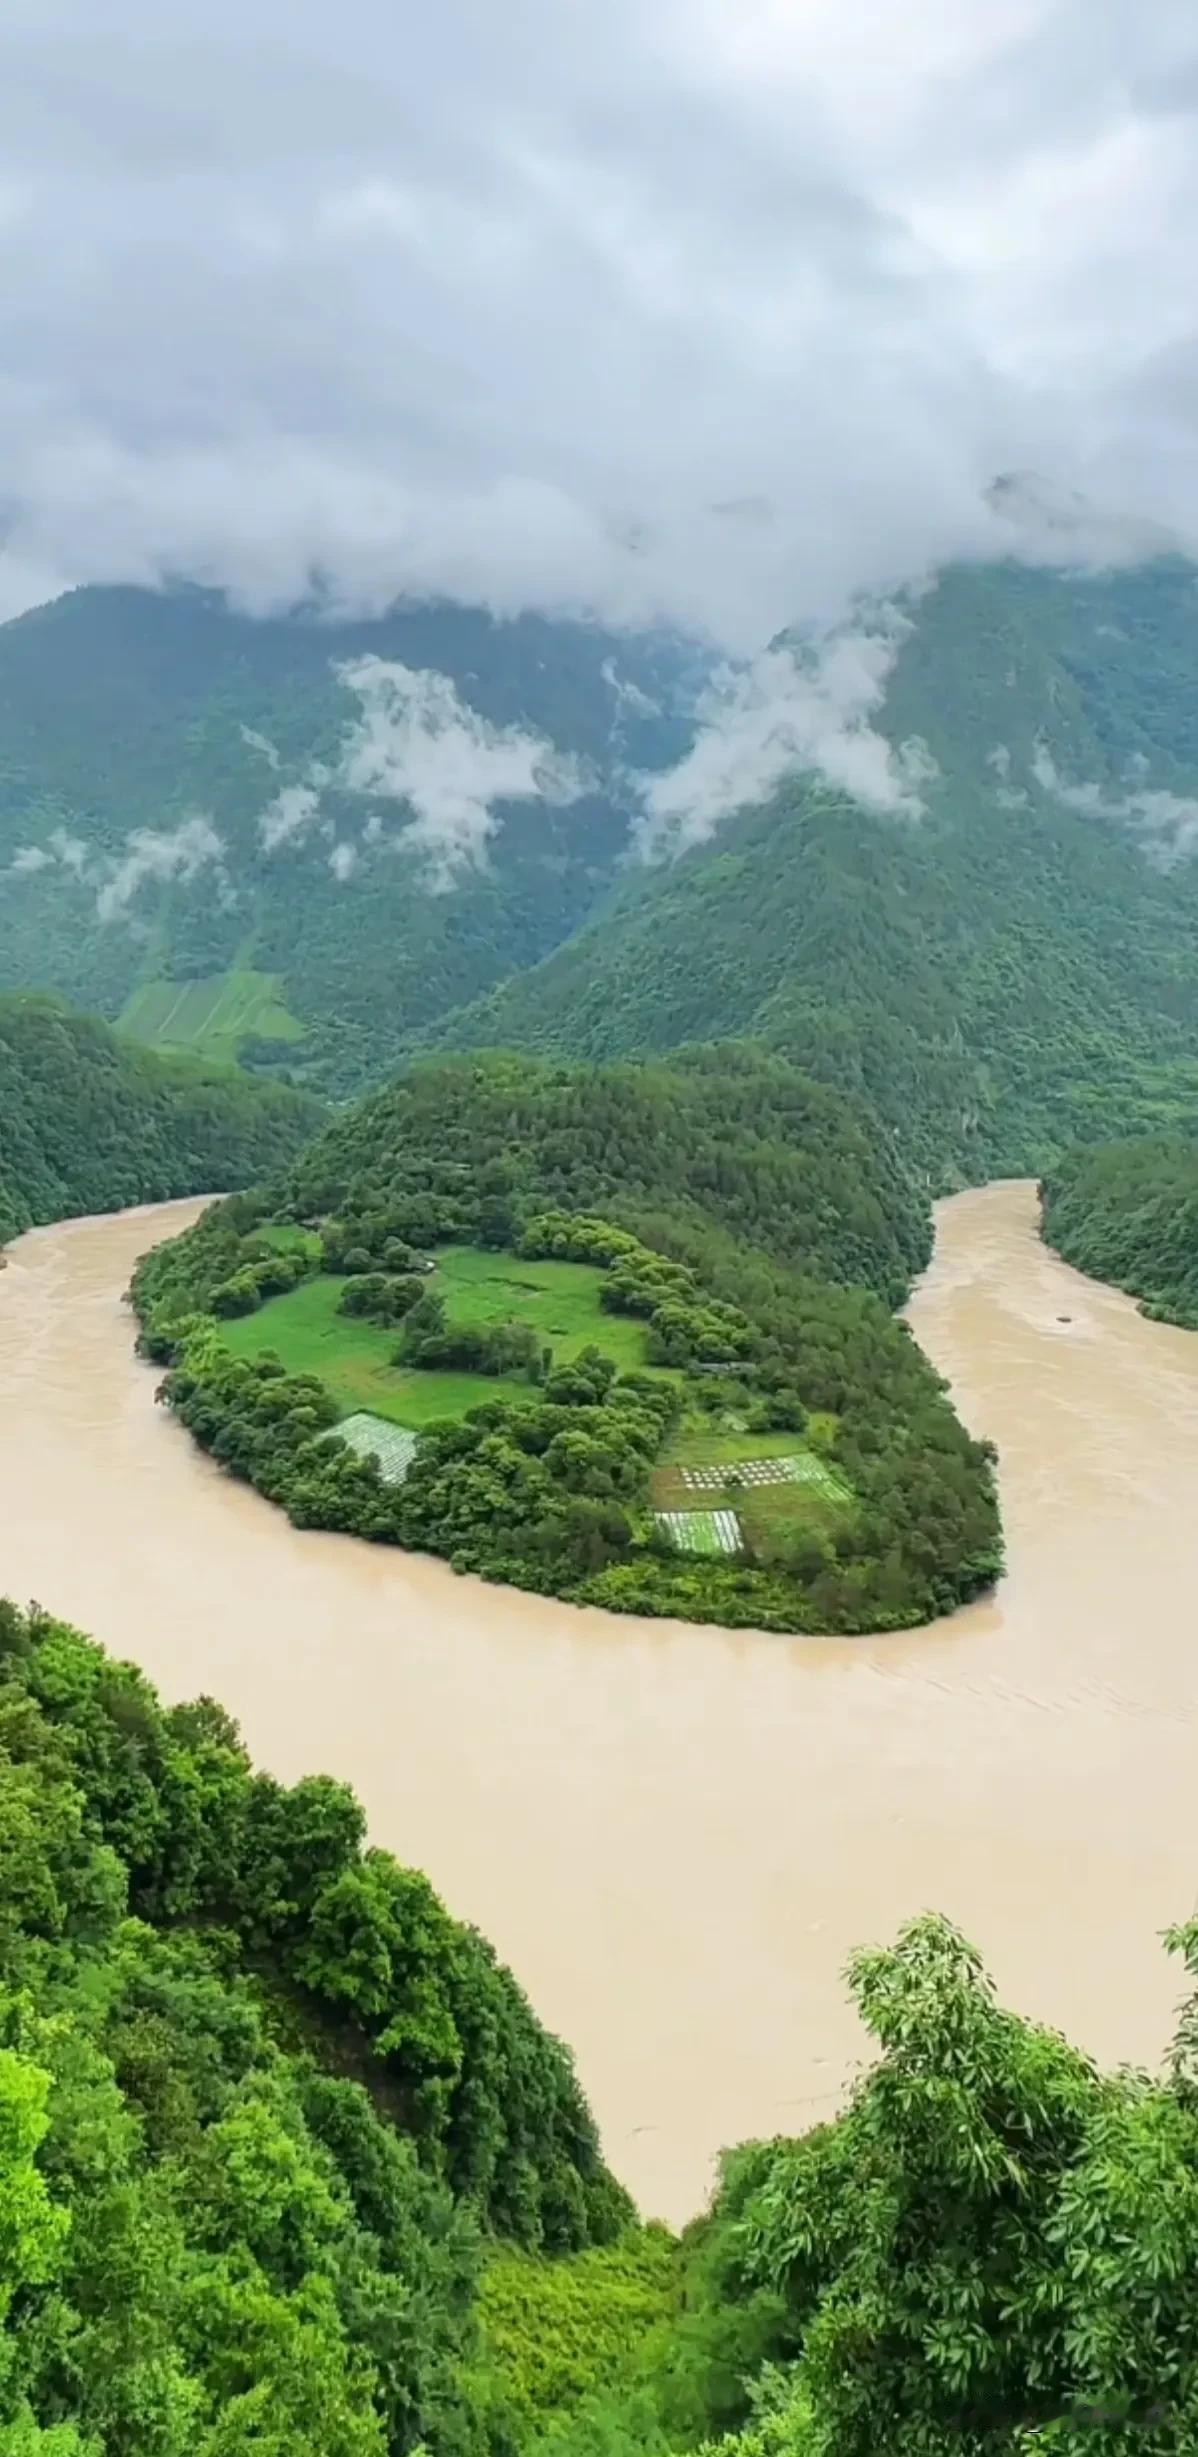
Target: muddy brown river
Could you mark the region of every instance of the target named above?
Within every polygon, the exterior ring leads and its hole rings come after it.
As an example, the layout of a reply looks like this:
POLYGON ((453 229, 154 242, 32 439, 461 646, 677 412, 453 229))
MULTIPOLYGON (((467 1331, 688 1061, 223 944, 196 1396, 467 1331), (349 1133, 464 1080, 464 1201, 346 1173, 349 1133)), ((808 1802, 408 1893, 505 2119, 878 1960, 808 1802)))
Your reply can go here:
POLYGON ((840 1978, 846 1953, 925 1906, 943 1907, 979 1942, 1009 2003, 1058 2024, 1106 2060, 1160 2058, 1179 1984, 1157 1937, 1198 1895, 1198 1337, 1145 1323, 1125 1297, 1081 1279, 1040 1247, 1032 1187, 1008 1182, 941 1205, 935 1259, 911 1306, 912 1324, 972 1427, 998 1441, 1011 1571, 996 1599, 929 1630, 875 1641, 793 1641, 608 1617, 458 1579, 442 1565, 290 1528, 279 1513, 224 1478, 152 1401, 156 1376, 134 1360, 122 1292, 137 1254, 196 1215, 196 1204, 60 1226, 23 1239, 0 1275, 0 1589, 42 1602, 141 1663, 171 1698, 208 1690, 235 1711, 256 1757, 286 1779, 325 1768, 355 1783, 377 1840, 427 1870, 454 1910, 478 1923, 518 1972, 541 2015, 572 2043, 613 2164, 647 2211, 681 2221, 702 2203, 720 2145, 753 2133, 798 2129, 830 2111, 863 2050, 840 1978))

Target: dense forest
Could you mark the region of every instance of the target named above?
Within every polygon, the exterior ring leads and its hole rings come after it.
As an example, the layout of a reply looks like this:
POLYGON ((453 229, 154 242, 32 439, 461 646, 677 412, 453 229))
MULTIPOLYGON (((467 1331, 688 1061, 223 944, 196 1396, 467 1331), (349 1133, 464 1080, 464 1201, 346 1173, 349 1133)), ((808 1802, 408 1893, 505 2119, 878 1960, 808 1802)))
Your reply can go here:
POLYGON ((130 1047, 99 1021, 72 1014, 47 998, 0 998, 0 1244, 36 1223, 244 1184, 282 1165, 312 1132, 322 1113, 312 1098, 182 1056, 169 1058, 130 1047))
POLYGON ((216 1019, 242 1010, 245 1052, 264 1068, 297 1069, 335 1092, 354 1091, 395 1063, 404 1035, 553 948, 586 917, 618 867, 628 823, 624 768, 651 769, 677 757, 689 737, 677 705, 704 660, 695 648, 532 615, 501 621, 476 608, 400 604, 378 621, 331 621, 319 608, 287 620, 250 619, 201 589, 85 588, 0 627, 0 987, 46 986, 161 1040, 207 1038, 213 1000, 179 993, 228 986, 216 1019), (462 775, 478 833, 447 866, 438 857, 438 812, 462 775), (399 677, 405 704, 347 681, 369 664, 399 677), (421 777, 433 795, 422 831, 405 838, 421 777), (448 779, 438 749, 443 736, 463 747, 448 779))
MULTIPOLYGON (((870 723, 895 752, 914 743, 922 816, 864 809, 800 762, 765 798, 750 757, 742 809, 708 812, 701 789, 676 842, 639 861, 646 780, 684 759, 703 726, 711 660, 687 645, 532 617, 505 623, 466 608, 400 605, 378 623, 252 622, 201 591, 83 590, 0 629, 0 984, 56 987, 152 1040, 194 1042, 346 1096, 382 1078, 418 1045, 514 1047, 600 1061, 730 1037, 766 1040, 823 1082, 861 1097, 933 1188, 1046 1169, 1070 1142, 1189 1128, 1198 1100, 1192 948, 1198 919, 1198 869, 1179 821, 1198 794, 1198 738, 1192 714, 1198 607, 1192 566, 1165 561, 1089 578, 1008 564, 952 570, 900 608, 853 617, 884 636, 891 669, 870 723), (437 866, 438 809, 411 744, 458 743, 470 779, 463 857, 437 866), (359 686, 368 659, 404 680, 399 702, 359 686), (530 794, 515 799, 508 746, 528 742, 530 794)), ((735 772, 737 676, 729 675, 727 757, 735 772)))
MULTIPOLYGON (((1176 2457, 1198 2441, 1198 2015, 1186 2004, 1166 2078, 1101 2073, 1061 2037, 1000 2011, 974 1952, 943 1920, 921 1917, 890 1948, 858 1953, 848 1974, 874 2054, 840 2116, 805 2135, 730 2150, 713 2205, 677 2242, 637 2218, 605 2167, 566 2052, 541 2030, 513 1978, 416 1876, 367 1843, 353 1793, 320 1775, 287 1789, 252 1769, 228 1716, 211 1700, 164 1709, 143 1676, 44 1614, 3 1605, 0 1623, 0 2446, 3 2457, 475 2457, 880 2457, 1176 2457)), ((1198 1933, 1169 1940, 1194 1973, 1198 1933)))
POLYGON ((908 1625, 948 1611, 994 1582, 1002 1555, 990 1450, 965 1435, 938 1379, 890 1308, 926 1251, 927 1217, 892 1162, 872 1161, 873 1185, 854 1174, 869 1151, 857 1115, 775 1059, 708 1050, 666 1067, 572 1070, 508 1058, 425 1066, 332 1123, 270 1187, 233 1199, 139 1265, 133 1288, 145 1352, 169 1367, 163 1395, 200 1442, 304 1526, 323 1526, 443 1554, 460 1570, 619 1609, 778 1629, 860 1630, 908 1625), (521 1257, 587 1267, 596 1281, 595 1335, 565 1358, 540 1350, 515 1321, 482 1328, 447 1317, 436 1260, 440 1248, 507 1252, 518 1318, 521 1257), (374 1381, 383 1413, 414 1430, 402 1476, 333 1437, 342 1410, 303 1342, 287 1354, 288 1291, 332 1279, 342 1290, 328 1330, 374 1318, 392 1367, 374 1381), (443 1417, 412 1404, 411 1373, 462 1368, 479 1378, 464 1393, 447 1382, 443 1417), (263 1308, 261 1340, 231 1343, 225 1323, 263 1308), (624 1318, 638 1339, 613 1346, 605 1331, 624 1318), (412 1260, 433 1274, 424 1293, 412 1260))
POLYGON ((1164 822, 1192 804, 1198 782, 1192 679, 1198 648, 1198 603, 1189 566, 1161 565, 1083 583, 1011 568, 948 572, 912 611, 877 723, 892 744, 916 739, 934 761, 919 819, 870 812, 797 768, 766 802, 751 803, 676 854, 630 875, 590 923, 556 951, 425 1034, 443 1047, 509 1046, 601 1061, 723 1035, 768 1041, 812 1075, 862 1096, 936 1191, 1005 1174, 1041 1173, 1070 1142, 1188 1127, 1198 1111, 1198 992, 1191 953, 1198 921, 1198 866, 1164 822))
POLYGON ((1095 1278, 1118 1285, 1139 1299, 1145 1314, 1198 1330, 1198 1144, 1177 1137, 1078 1148, 1064 1155, 1040 1186, 1044 1237, 1068 1261, 1095 1278))

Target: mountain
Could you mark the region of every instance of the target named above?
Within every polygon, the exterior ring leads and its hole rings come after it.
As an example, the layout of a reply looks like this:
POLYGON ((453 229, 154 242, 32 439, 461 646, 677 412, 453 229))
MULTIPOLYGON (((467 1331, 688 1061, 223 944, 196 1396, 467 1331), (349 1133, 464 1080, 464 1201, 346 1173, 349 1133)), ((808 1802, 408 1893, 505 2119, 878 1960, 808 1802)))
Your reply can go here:
POLYGON ((703 664, 691 648, 528 615, 507 622, 454 606, 400 607, 378 622, 250 620, 205 591, 80 590, 0 628, 0 987, 54 988, 150 1040, 298 1066, 336 1090, 381 1072, 403 1038, 519 965, 532 964, 584 919, 613 874, 628 832, 625 768, 657 768, 676 758, 690 737, 681 709, 703 664))
POLYGON ((947 572, 881 633, 864 621, 840 646, 890 668, 845 722, 837 714, 831 669, 808 687, 801 644, 778 680, 777 736, 815 742, 826 772, 790 772, 767 794, 751 789, 767 769, 769 709, 733 705, 722 743, 717 710, 681 846, 628 873, 593 920, 554 953, 433 1030, 440 1046, 495 1044, 605 1059, 711 1037, 755 1036, 788 1053, 810 1074, 862 1095, 936 1187, 1039 1168, 1073 1138, 1156 1130, 1198 1118, 1198 645, 1198 580, 1189 565, 1165 563, 1087 579, 1009 566, 947 572), (738 751, 749 798, 713 817, 712 774, 734 801, 738 751), (893 806, 881 810, 830 779, 837 767, 848 781, 862 774, 893 806))
POLYGON ((36 1223, 238 1185, 283 1163, 296 1152, 323 1114, 317 1101, 290 1088, 265 1084, 183 1057, 172 1059, 128 1046, 100 1021, 75 1016, 45 998, 0 997, 0 1243, 36 1223))
POLYGON ((1198 1146, 1192 1140, 1139 1138, 1116 1144, 1080 1147, 1064 1154, 1040 1187, 1044 1238, 1074 1266, 1103 1282, 1116 1284, 1138 1298, 1147 1316, 1198 1330, 1198 1146))

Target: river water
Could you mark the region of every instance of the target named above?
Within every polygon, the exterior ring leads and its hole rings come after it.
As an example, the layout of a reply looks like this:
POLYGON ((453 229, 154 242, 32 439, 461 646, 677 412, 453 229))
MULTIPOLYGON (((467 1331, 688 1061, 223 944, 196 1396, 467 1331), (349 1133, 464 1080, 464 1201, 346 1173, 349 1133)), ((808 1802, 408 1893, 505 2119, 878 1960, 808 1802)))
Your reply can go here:
POLYGON ((911 1302, 910 1321, 973 1429, 998 1441, 1011 1571, 997 1597, 931 1630, 871 1641, 793 1641, 609 1617, 455 1578, 443 1565, 289 1527, 282 1515, 224 1477, 152 1401, 156 1375, 135 1361, 122 1293, 137 1254, 197 1215, 195 1203, 65 1225, 23 1239, 0 1274, 0 1590, 42 1602, 142 1664, 170 1698, 209 1691, 236 1713, 256 1758, 286 1779, 324 1768, 354 1782, 376 1839, 427 1871, 454 1911, 477 1922, 521 1977, 542 2017, 572 2043, 613 2164, 646 2210, 678 2222, 702 2203, 720 2145, 754 2133, 798 2129, 831 2111, 864 2046, 841 1984, 845 1955, 927 1905, 945 1909, 980 1943, 1008 2003, 1056 2023, 1107 2061, 1159 2059, 1180 1978, 1157 1938, 1198 1896, 1198 1337, 1144 1322, 1125 1297, 1081 1279, 1040 1246, 1031 1185, 1005 1182, 940 1206, 934 1262, 911 1302))

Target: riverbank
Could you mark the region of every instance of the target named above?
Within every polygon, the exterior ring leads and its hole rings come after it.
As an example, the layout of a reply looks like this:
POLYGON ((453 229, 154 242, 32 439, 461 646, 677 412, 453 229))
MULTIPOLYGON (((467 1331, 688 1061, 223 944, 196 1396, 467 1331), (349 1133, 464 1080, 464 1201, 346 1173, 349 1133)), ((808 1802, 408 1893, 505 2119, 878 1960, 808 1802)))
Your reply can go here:
POLYGON ((1198 1883, 1198 1669, 1191 1638, 1196 1580, 1186 1517, 1198 1421, 1198 1341, 1141 1320, 1130 1300, 1080 1279, 1039 1244, 1031 1185, 970 1192, 939 1207, 937 1254, 909 1309, 913 1327, 975 1430, 998 1441, 1011 1570, 996 1598, 930 1630, 876 1641, 791 1641, 610 1617, 457 1579, 442 1564, 301 1533, 204 1459, 152 1401, 157 1376, 134 1359, 123 1290, 138 1252, 195 1216, 198 1204, 37 1232, 13 1247, 0 1296, 0 1586, 42 1600, 141 1662, 170 1697, 210 1691, 241 1717, 254 1755, 289 1779, 322 1766, 355 1782, 379 1841, 426 1869, 455 1912, 478 1922, 525 1983, 540 2015, 572 2043, 613 2164, 646 2209, 682 2220, 700 2203, 722 2143, 810 2122, 829 2109, 862 2047, 840 1980, 846 1952, 930 1903, 949 1911, 981 1944, 1006 2002, 1054 2021, 1107 2060, 1155 2057, 1167 2034, 1177 1985, 1153 1933, 1190 1910, 1198 1883))

